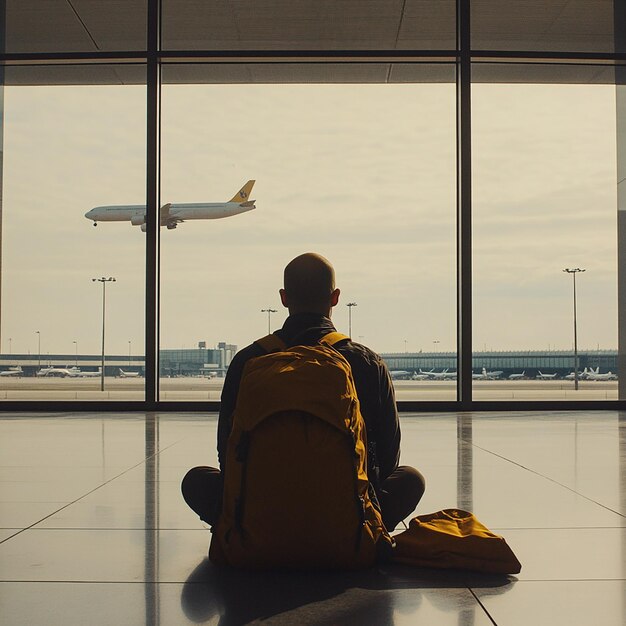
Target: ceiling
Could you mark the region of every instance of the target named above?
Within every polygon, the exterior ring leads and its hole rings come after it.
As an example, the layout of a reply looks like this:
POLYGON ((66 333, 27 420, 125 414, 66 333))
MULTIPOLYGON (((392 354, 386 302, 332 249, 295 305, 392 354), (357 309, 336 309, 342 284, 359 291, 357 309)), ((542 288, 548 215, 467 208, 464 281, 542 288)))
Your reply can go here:
MULTIPOLYGON (((162 0, 162 51, 192 51, 255 50, 274 51, 399 50, 453 52, 455 48, 456 0, 162 0)), ((6 0, 4 44, 6 53, 143 52, 146 46, 147 0, 6 0)), ((614 25, 617 14, 613 0, 471 0, 472 49, 477 53, 483 50, 606 53, 616 52, 614 25)), ((282 63, 179 64, 166 67, 162 76, 166 82, 435 82, 455 80, 451 66, 430 62, 423 64, 359 63, 282 63)), ((140 66, 73 66, 67 67, 32 67, 7 70, 6 80, 8 84, 93 83, 145 83, 145 70, 140 66)), ((573 81, 611 82, 615 75, 611 69, 572 65, 567 72, 522 65, 509 72, 508 66, 490 64, 476 68, 475 77, 480 80, 528 80, 530 76, 547 81, 562 75, 573 81)))

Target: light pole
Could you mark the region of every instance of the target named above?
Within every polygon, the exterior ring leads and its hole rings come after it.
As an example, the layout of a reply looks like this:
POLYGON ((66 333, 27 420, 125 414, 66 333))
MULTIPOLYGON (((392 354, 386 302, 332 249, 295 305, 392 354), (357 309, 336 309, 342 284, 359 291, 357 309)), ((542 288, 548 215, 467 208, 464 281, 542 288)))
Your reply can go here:
POLYGON ((73 343, 75 346, 75 366, 78 367, 78 343, 75 339, 73 342, 73 343))
POLYGON ((128 355, 128 365, 130 368, 131 362, 131 348, 132 344, 131 340, 128 340, 129 351, 128 355))
POLYGON ((268 309, 263 309, 260 311, 268 314, 268 334, 271 334, 271 314, 277 312, 277 310, 270 308, 266 308, 268 309))
POLYGON ((577 336, 577 313, 576 290, 576 273, 585 272, 585 269, 577 268, 566 268, 561 271, 572 275, 573 281, 573 312, 574 334, 574 386, 575 390, 578 390, 578 383, 579 379, 578 372, 579 368, 578 363, 577 336))
POLYGON ((12 338, 9 337, 8 339, 9 345, 9 355, 12 355, 12 338))
POLYGON ((440 342, 440 340, 433 340, 433 352, 437 351, 436 350, 436 344, 439 344, 440 342))
POLYGON ((104 391, 105 354, 105 318, 106 296, 106 282, 117 282, 114 277, 92 278, 92 282, 98 282, 102 283, 102 337, 101 360, 101 391, 104 391))
POLYGON ((404 339, 404 343, 405 351, 404 349, 405 354, 408 352, 407 347, 407 341, 408 340, 404 339))
POLYGON ((38 370, 42 369, 41 368, 41 334, 39 330, 35 331, 35 334, 39 335, 38 336, 38 370))
POLYGON ((356 302, 350 302, 346 305, 349 309, 349 335, 351 338, 352 334, 351 328, 352 318, 352 308, 358 305, 357 304, 356 302))

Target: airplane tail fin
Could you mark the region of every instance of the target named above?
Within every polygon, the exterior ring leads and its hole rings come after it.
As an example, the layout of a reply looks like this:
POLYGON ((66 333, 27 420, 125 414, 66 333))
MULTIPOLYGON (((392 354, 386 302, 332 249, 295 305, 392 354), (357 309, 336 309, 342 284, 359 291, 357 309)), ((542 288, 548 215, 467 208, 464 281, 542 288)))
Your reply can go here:
POLYGON ((255 180, 249 180, 235 195, 229 202, 233 202, 242 203, 248 201, 252 189, 255 183, 255 180))

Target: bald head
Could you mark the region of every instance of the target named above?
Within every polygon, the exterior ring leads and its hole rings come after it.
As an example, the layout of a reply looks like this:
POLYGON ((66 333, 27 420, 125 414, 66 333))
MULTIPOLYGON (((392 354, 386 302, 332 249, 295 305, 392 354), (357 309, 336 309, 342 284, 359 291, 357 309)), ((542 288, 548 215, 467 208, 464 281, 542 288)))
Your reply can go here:
POLYGON ((332 307, 336 305, 339 297, 339 290, 335 288, 335 275, 333 267, 327 259, 317 253, 306 253, 294 258, 284 269, 284 289, 280 290, 282 303, 289 309, 290 313, 300 313, 305 312, 318 313, 329 316, 332 307))

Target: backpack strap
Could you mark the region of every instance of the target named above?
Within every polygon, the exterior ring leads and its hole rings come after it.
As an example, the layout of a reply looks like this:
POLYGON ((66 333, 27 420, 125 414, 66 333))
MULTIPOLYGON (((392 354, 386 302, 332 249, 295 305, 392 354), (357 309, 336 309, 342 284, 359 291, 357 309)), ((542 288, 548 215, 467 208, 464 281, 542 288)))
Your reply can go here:
POLYGON ((256 340, 254 343, 258 345, 263 349, 265 353, 270 353, 282 351, 286 349, 286 345, 276 334, 270 334, 266 336, 256 340))
MULTIPOLYGON (((287 346, 283 340, 275 334, 270 334, 256 340, 254 343, 261 347, 266 354, 287 350, 287 346)), ((323 344, 331 347, 344 340, 349 340, 348 336, 336 331, 334 331, 327 334, 318 341, 323 344)))
POLYGON ((336 331, 334 331, 327 334, 320 339, 320 343, 324 344, 331 347, 344 340, 349 340, 350 338, 346 335, 343 334, 336 331))

